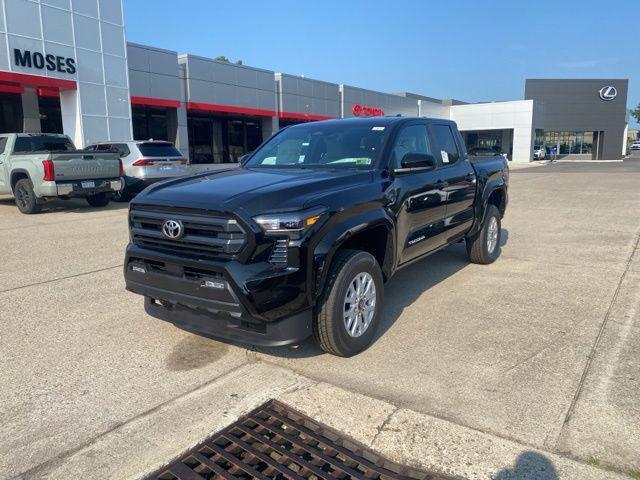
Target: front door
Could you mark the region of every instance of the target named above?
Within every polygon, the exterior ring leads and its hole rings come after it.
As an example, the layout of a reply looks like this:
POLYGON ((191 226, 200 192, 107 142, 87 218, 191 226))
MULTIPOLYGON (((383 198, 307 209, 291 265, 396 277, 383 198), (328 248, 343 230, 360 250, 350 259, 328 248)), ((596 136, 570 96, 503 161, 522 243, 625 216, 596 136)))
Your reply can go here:
MULTIPOLYGON (((399 198, 395 200, 397 224, 397 240, 399 248, 399 264, 405 263, 440 247, 445 244, 444 222, 446 199, 446 183, 442 181, 440 172, 437 168, 433 170, 412 172, 395 175, 394 188, 399 198)), ((426 123, 414 123, 404 126, 397 136, 391 155, 391 168, 399 168, 402 158, 408 153, 419 153, 432 154, 426 123)))

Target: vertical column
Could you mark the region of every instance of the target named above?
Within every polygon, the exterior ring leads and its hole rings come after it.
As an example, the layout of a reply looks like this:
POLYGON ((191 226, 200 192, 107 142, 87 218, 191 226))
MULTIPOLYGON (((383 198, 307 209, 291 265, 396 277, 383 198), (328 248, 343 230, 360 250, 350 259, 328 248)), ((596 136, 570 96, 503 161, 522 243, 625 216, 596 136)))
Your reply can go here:
POLYGON ((176 127, 176 133, 175 144, 177 149, 187 158, 189 158, 189 149, 188 126, 187 111, 184 102, 181 102, 181 104, 176 110, 176 118, 177 122, 176 127))
POLYGON ((71 138, 77 148, 82 148, 84 145, 81 116, 78 94, 77 90, 60 90, 60 96, 61 114, 63 126, 63 132, 71 138))
POLYGON ((25 89, 21 96, 22 101, 23 119, 23 131, 30 133, 37 133, 41 132, 41 126, 38 96, 36 90, 31 88, 25 88, 25 89))
POLYGON ((263 141, 270 137, 279 130, 279 120, 277 116, 272 117, 264 118, 262 120, 262 131, 263 141))
POLYGON ((533 144, 535 132, 531 127, 518 127, 514 128, 513 143, 513 156, 512 161, 518 163, 528 163, 532 161, 533 155, 533 144))

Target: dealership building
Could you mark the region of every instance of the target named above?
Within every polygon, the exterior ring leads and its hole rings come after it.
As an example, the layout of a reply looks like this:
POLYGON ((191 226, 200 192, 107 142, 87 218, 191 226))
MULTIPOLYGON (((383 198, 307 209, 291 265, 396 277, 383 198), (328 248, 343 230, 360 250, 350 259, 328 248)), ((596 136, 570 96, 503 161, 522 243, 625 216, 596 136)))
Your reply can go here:
POLYGON ((526 79, 523 100, 471 103, 450 99, 441 100, 415 93, 386 93, 170 51, 126 42, 122 1, 114 0, 2 0, 0 23, 0 132, 52 132, 69 134, 79 148, 97 141, 121 141, 133 139, 165 139, 174 142, 192 164, 211 166, 233 163, 282 127, 308 121, 358 116, 399 115, 447 118, 456 121, 469 148, 487 148, 506 154, 514 162, 532 162, 534 145, 544 145, 564 157, 584 159, 619 159, 623 155, 627 133, 627 79, 552 80, 526 79))

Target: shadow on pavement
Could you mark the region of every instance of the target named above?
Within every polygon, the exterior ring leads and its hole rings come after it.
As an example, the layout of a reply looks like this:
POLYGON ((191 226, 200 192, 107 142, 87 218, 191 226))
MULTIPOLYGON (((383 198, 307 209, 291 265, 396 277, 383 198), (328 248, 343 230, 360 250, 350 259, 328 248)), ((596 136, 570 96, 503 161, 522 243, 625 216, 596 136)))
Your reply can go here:
MULTIPOLYGON (((43 205, 42 211, 34 215, 38 215, 55 212, 68 213, 88 213, 103 210, 119 210, 128 208, 128 202, 110 202, 106 207, 92 207, 84 199, 78 198, 73 198, 68 200, 56 199, 48 202, 43 205)), ((5 206, 17 209, 14 199, 11 197, 6 197, 4 198, 0 198, 0 207, 5 206)))
POLYGON ((552 461, 545 456, 537 452, 527 451, 519 455, 513 468, 505 468, 492 477, 493 480, 556 480, 559 478, 552 461))
MULTIPOLYGON (((429 256, 398 271, 388 282, 385 286, 384 306, 380 323, 372 344, 376 343, 394 324, 402 314, 405 309, 411 305, 423 294, 435 286, 469 265, 465 244, 462 242, 449 247, 442 251, 429 256)), ((324 353, 315 343, 312 337, 299 345, 287 347, 254 347, 257 352, 276 357, 293 358, 303 358, 320 355, 324 353)), ((508 230, 502 229, 501 247, 506 245, 508 241, 508 230)))

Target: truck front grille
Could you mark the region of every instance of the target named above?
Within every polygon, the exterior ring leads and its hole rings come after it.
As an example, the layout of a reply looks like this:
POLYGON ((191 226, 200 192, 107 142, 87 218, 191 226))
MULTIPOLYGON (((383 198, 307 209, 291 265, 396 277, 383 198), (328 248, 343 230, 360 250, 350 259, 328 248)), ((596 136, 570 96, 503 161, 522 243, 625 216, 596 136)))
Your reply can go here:
POLYGON ((160 207, 135 205, 131 207, 129 220, 132 240, 136 245, 149 249, 200 258, 232 258, 238 255, 246 244, 247 236, 245 231, 235 219, 216 213, 201 210, 181 209, 167 209, 160 207), (182 229, 178 238, 169 238, 163 231, 163 223, 168 220, 172 220, 178 223, 182 229))

